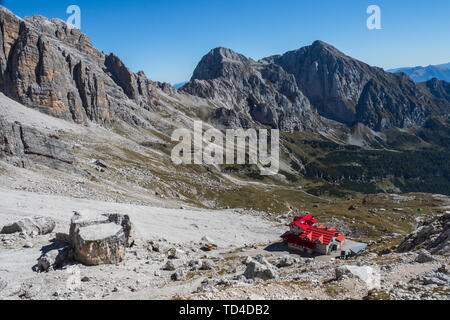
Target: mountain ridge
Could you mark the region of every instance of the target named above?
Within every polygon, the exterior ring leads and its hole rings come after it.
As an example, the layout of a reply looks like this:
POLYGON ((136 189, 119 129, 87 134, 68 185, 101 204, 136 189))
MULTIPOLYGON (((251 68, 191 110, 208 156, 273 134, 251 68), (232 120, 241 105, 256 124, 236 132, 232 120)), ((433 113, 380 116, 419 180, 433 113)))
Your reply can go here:
MULTIPOLYGON (((124 151, 122 144, 114 155, 119 158, 125 154, 131 159, 154 159, 156 154, 164 157, 162 168, 177 172, 170 162, 171 133, 177 128, 192 128, 194 121, 203 121, 206 126, 222 129, 239 128, 275 128, 280 130, 281 170, 273 181, 294 184, 303 179, 314 181, 314 186, 307 188, 308 193, 319 196, 324 192, 331 192, 340 196, 349 190, 370 193, 381 190, 434 191, 448 193, 449 179, 448 157, 450 84, 434 79, 424 83, 415 83, 405 74, 391 74, 346 55, 331 45, 318 40, 308 46, 256 61, 223 47, 213 49, 203 57, 194 71, 191 81, 178 90, 168 84, 150 80, 143 72, 133 73, 114 53, 106 54, 95 49, 87 36, 61 21, 38 16, 22 19, 5 10, 0 10, 0 90, 9 98, 27 107, 84 127, 99 125, 129 141, 128 145, 134 149, 124 151), (136 152, 142 148, 153 155, 149 158, 136 152)), ((52 152, 53 146, 68 153, 78 140, 71 137, 62 144, 43 132, 29 131, 26 125, 14 125, 16 121, 4 121, 6 130, 0 132, 0 156, 15 157, 13 164, 23 166, 30 157, 36 164, 36 155, 30 156, 27 152, 37 152, 25 147, 16 132, 25 130, 39 146, 39 158, 43 164, 55 168, 80 166, 75 160, 72 165, 58 160, 52 152)), ((264 180, 251 165, 238 168, 226 166, 212 169, 212 175, 235 175, 243 179, 264 180)), ((190 176, 185 185, 198 178, 196 169, 182 168, 183 174, 190 176)), ((103 158, 107 154, 91 150, 90 144, 85 152, 103 158)), ((157 188, 166 189, 168 184, 180 191, 180 187, 171 181, 157 188)), ((167 195, 178 194, 168 189, 167 195)), ((178 175, 169 179, 181 180, 178 175)), ((217 179, 208 181, 212 186, 217 179)), ((106 147, 102 140, 101 150, 106 147)))
MULTIPOLYGON (((263 83, 266 87, 270 80, 265 75, 269 69, 288 80, 293 90, 307 99, 309 104, 323 117, 352 126, 358 123, 362 123, 375 130, 380 131, 394 127, 408 128, 418 125, 423 125, 429 117, 449 109, 450 101, 444 97, 445 105, 438 110, 434 107, 442 97, 436 97, 428 90, 428 86, 417 85, 406 75, 389 73, 378 67, 372 67, 343 53, 334 47, 322 41, 315 41, 312 45, 255 61, 229 49, 219 47, 212 50, 202 58, 194 72, 191 81, 181 88, 183 92, 209 99, 215 99, 217 92, 221 93, 221 99, 225 95, 222 91, 230 89, 230 81, 234 89, 238 88, 235 96, 242 95, 246 97, 263 83), (253 75, 260 80, 252 85, 248 80, 253 75), (247 88, 240 87, 243 81, 247 88)), ((253 104, 242 104, 243 97, 236 100, 227 96, 228 108, 241 104, 239 112, 246 114, 253 104)), ((282 95, 289 98, 289 93, 277 91, 282 95)), ((258 103, 265 99, 258 97, 258 103)))

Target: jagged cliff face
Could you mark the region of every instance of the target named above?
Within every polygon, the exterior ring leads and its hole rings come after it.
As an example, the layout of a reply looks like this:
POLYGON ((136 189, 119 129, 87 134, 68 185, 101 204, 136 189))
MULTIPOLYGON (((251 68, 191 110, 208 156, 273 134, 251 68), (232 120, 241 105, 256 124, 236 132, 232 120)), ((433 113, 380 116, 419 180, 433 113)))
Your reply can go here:
POLYGON ((304 127, 313 126, 320 127, 320 123, 314 113, 316 109, 321 116, 352 126, 359 122, 375 130, 380 131, 394 127, 407 128, 417 125, 423 125, 433 113, 448 113, 450 102, 444 85, 422 85, 414 83, 409 77, 403 74, 392 74, 349 57, 330 45, 317 40, 312 45, 277 56, 269 57, 256 62, 225 48, 215 49, 205 56, 196 69, 190 82, 183 87, 182 91, 224 103, 230 108, 237 105, 247 110, 253 120, 276 127, 280 122, 280 117, 285 122, 277 127, 289 130, 298 130, 291 123, 303 123, 304 127))
POLYGON ((138 107, 150 108, 154 102, 152 92, 155 84, 146 78, 142 72, 134 74, 125 66, 121 60, 112 54, 107 56, 95 49, 87 36, 58 19, 50 19, 40 16, 35 16, 22 19, 0 6, 0 90, 13 99, 25 105, 60 118, 84 124, 89 120, 108 126, 115 116, 132 118, 125 110, 138 107))
POLYGON ((320 121, 318 116, 311 106, 308 100, 299 89, 293 76, 276 65, 263 62, 256 62, 232 51, 224 48, 216 48, 206 55, 201 61, 195 70, 191 81, 183 87, 180 91, 215 101, 224 107, 214 115, 214 120, 221 120, 222 124, 238 126, 244 122, 253 121, 286 131, 300 131, 316 127, 320 121), (231 115, 235 120, 229 120, 231 115), (220 119, 223 115, 226 119, 220 119))

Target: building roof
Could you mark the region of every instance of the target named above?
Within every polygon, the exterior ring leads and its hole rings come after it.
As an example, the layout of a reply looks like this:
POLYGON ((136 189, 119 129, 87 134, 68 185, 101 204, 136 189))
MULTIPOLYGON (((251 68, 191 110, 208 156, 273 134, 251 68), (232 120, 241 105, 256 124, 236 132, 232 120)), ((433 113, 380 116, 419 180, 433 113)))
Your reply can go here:
POLYGON ((327 245, 331 242, 334 237, 335 233, 322 229, 317 228, 310 226, 308 226, 303 234, 297 235, 289 232, 281 237, 287 241, 290 240, 295 241, 299 240, 304 241, 315 243, 319 243, 327 245))
POLYGON ((306 230, 308 226, 311 226, 317 222, 317 219, 314 218, 310 215, 306 215, 302 217, 295 217, 293 221, 287 226, 294 226, 294 225, 304 230, 306 230))
POLYGON ((355 254, 357 254, 361 251, 366 249, 367 248, 367 244, 362 244, 364 245, 360 245, 355 247, 350 248, 350 251, 355 254))
POLYGON ((317 243, 327 245, 329 245, 336 236, 336 241, 340 242, 344 241, 346 237, 339 234, 342 234, 333 227, 328 229, 324 225, 320 225, 319 227, 312 226, 318 221, 310 215, 307 215, 303 217, 295 217, 292 223, 289 224, 289 226, 296 226, 304 231, 299 235, 294 234, 289 232, 283 235, 282 238, 289 243, 300 245, 308 248, 317 243))
POLYGON ((301 239, 299 236, 289 232, 288 232, 281 236, 287 243, 302 247, 311 249, 314 248, 315 244, 315 243, 301 239))
POLYGON ((306 239, 309 240, 313 242, 318 242, 327 245, 331 242, 335 234, 334 232, 331 232, 325 229, 321 229, 311 226, 305 231, 305 232, 298 236, 302 239, 306 239))

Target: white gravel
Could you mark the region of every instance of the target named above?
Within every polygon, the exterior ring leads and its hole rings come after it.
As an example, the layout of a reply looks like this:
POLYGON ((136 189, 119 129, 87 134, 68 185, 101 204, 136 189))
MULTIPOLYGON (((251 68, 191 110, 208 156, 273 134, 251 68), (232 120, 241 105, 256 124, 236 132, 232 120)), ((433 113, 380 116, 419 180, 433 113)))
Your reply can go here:
POLYGON ((235 246, 240 247, 247 244, 266 243, 277 240, 283 231, 283 227, 267 220, 256 216, 240 214, 232 210, 215 211, 211 210, 181 210, 123 204, 77 199, 67 197, 37 194, 10 190, 0 187, 0 226, 16 221, 24 217, 41 216, 53 217, 57 222, 56 232, 68 232, 70 220, 73 215, 73 211, 84 210, 101 213, 117 213, 128 214, 135 225, 138 236, 144 240, 149 240, 163 238, 175 243, 199 242, 203 236, 207 236, 215 240, 219 246, 235 246))

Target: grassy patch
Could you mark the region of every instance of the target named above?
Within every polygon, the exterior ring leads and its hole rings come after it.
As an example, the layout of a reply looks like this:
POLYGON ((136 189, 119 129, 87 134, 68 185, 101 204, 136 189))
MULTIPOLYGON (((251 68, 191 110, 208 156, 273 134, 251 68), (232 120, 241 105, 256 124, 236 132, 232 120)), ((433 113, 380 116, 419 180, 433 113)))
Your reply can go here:
POLYGON ((374 300, 391 300, 390 294, 387 292, 379 290, 371 290, 370 292, 369 290, 368 296, 364 299, 367 300, 371 301, 374 300))

